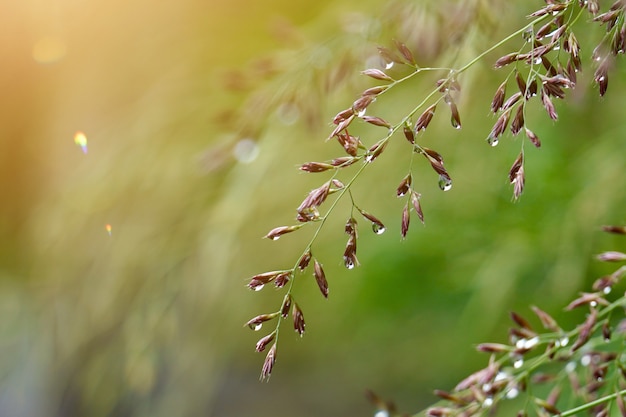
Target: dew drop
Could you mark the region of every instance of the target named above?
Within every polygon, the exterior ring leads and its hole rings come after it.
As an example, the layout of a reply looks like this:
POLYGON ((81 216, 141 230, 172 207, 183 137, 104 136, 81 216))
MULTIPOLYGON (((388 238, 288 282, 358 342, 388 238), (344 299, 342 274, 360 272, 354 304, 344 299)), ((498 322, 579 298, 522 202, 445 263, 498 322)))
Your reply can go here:
POLYGON ((535 64, 533 65, 538 65, 542 63, 542 61, 540 57, 539 58, 535 58, 533 63, 535 64))
POLYGON ((261 284, 259 285, 255 287, 254 286, 254 291, 261 291, 263 289, 264 285, 265 284, 261 284))
POLYGON ((461 129, 461 125, 457 119, 457 118, 454 117, 454 114, 451 118, 451 125, 456 129, 461 129))
POLYGON ((484 383, 482 387, 482 391, 485 392, 485 393, 490 391, 493 387, 490 383, 484 383))
POLYGON ((374 416, 375 417, 389 417, 389 413, 385 410, 378 410, 374 416))
POLYGON ((605 77, 604 76, 600 76, 599 78, 598 76, 597 82, 600 83, 605 81, 605 77))
POLYGON ((448 178, 441 176, 440 176, 438 184, 440 189, 443 191, 447 191, 451 189, 452 187, 452 180, 448 178))
POLYGON ((597 301, 592 301, 588 304, 592 307, 597 307, 598 304, 597 301))
POLYGON ((361 110, 360 110, 357 115, 358 117, 362 117, 366 114, 366 110, 365 108, 361 110))
POLYGON ((560 50, 560 45, 556 44, 552 49, 553 51, 557 51, 560 50))
POLYGON ((581 359, 581 365, 585 366, 585 367, 590 365, 591 361, 591 356, 589 355, 584 355, 581 359))
POLYGON ((345 267, 349 270, 350 270, 354 269, 355 265, 353 261, 350 258, 346 258, 344 262, 345 267))
POLYGON ((498 145, 499 141, 498 137, 492 136, 494 135, 489 135, 487 139, 487 142, 490 146, 494 147, 498 145))
POLYGON ((516 369, 518 369, 522 367, 524 363, 524 360, 521 358, 514 360, 513 367, 516 369))
POLYGON ((255 323, 253 330, 255 331, 259 331, 262 327, 262 323, 257 323, 256 325, 255 323))
POLYGON ((565 369, 567 373, 571 373, 575 371, 576 367, 576 362, 572 361, 571 361, 566 364, 565 369))
POLYGON ((385 69, 389 70, 390 69, 394 66, 394 62, 392 61, 387 63, 386 62, 385 69))
POLYGON ((493 398, 491 397, 486 397, 483 403, 483 407, 491 407, 493 404, 493 398))
POLYGON ((568 337, 564 337, 560 339, 559 342, 562 347, 567 346, 569 342, 569 338, 568 337))
POLYGON ((385 227, 379 224, 375 223, 372 224, 372 229, 375 234, 380 235, 384 233, 386 229, 385 228, 385 227))
POLYGON ((533 32, 532 29, 525 30, 522 34, 523 39, 527 42, 529 42, 531 41, 533 36, 533 32))
POLYGON ((233 155, 238 162, 246 164, 253 162, 259 154, 259 148, 256 142, 251 139, 247 138, 239 141, 235 146, 233 150, 233 155))
POLYGON ((519 349, 523 349, 526 343, 527 343, 527 339, 522 338, 522 339, 517 340, 516 344, 516 348, 519 349))
POLYGON ((518 388, 514 387, 512 388, 506 392, 506 398, 509 399, 514 399, 519 395, 519 391, 518 388))
POLYGON ((603 290, 604 294, 609 294, 611 291, 612 289, 609 285, 607 288, 606 286, 603 290))

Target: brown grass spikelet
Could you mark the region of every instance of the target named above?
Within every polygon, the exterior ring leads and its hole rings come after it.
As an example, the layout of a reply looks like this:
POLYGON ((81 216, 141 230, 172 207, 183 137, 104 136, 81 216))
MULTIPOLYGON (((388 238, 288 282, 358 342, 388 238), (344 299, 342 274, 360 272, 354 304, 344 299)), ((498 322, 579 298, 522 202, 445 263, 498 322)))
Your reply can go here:
POLYGON ((579 328, 579 335, 577 339, 572 347, 572 351, 575 351, 582 347, 589 339, 593 328, 596 323, 597 319, 597 310, 594 308, 592 308, 590 313, 587 317, 585 321, 579 328))
POLYGON ((492 100, 490 108, 492 113, 496 113, 502 108, 504 101, 506 93, 506 87, 507 81, 504 81, 497 89, 492 100))
POLYGON ((243 327, 248 327, 256 331, 260 329, 262 324, 263 323, 267 321, 271 320, 277 317, 278 313, 276 311, 275 313, 265 314, 259 315, 251 319, 243 325, 245 326, 243 327))
POLYGON ((626 254, 621 252, 615 251, 607 251, 596 255, 596 259, 603 262, 619 262, 626 261, 626 254))
POLYGON ((498 69, 510 64, 516 61, 520 58, 518 53, 510 53, 508 54, 503 56, 496 60, 495 65, 494 63, 494 68, 498 69))
POLYGON ((316 173, 323 172, 329 170, 337 168, 331 164, 318 162, 309 162, 302 164, 299 169, 302 171, 312 173, 316 173))
POLYGON ((397 197, 402 197, 406 195, 409 191, 411 186, 412 181, 412 177, 411 174, 407 174, 409 175, 405 176, 397 188, 396 193, 397 197))
POLYGON ((515 136, 519 133, 524 126, 524 106, 520 105, 517 109, 510 126, 511 133, 515 136))
POLYGON ((509 175, 509 181, 514 187, 514 199, 517 200, 521 195, 524 189, 525 181, 525 177, 523 164, 524 160, 523 153, 520 153, 518 157, 515 161, 510 170, 509 175))
POLYGON ((402 55, 406 62, 414 66, 416 65, 416 62, 413 54, 407 46, 403 43, 396 40, 394 42, 396 48, 400 53, 402 55))
POLYGON ((372 230, 377 234, 382 234, 386 230, 384 225, 381 220, 378 219, 378 218, 371 214, 361 209, 358 209, 358 210, 362 216, 372 223, 372 230))
POLYGON ((387 74, 382 71, 378 69, 373 68, 371 69, 367 69, 361 72, 362 74, 378 80, 385 81, 393 81, 393 79, 387 75, 387 74))
POLYGON ((301 257, 298 263, 298 268, 302 271, 304 271, 308 266, 312 258, 312 254, 310 249, 307 249, 307 250, 301 257))
POLYGON ((525 133, 527 137, 536 148, 540 148, 541 147, 541 143, 538 137, 534 132, 527 128, 525 128, 525 133))
POLYGON ((604 225, 606 226, 602 226, 602 230, 609 233, 619 234, 626 235, 626 226, 622 226, 604 225))
POLYGON ((414 191, 411 191, 411 202, 413 206, 413 208, 423 225, 424 223, 424 216, 420 202, 421 196, 420 194, 414 191))
POLYGON ((535 314, 541 322, 544 328, 551 331, 556 332, 560 332, 561 330, 558 324, 554 318, 540 308, 535 306, 531 306, 531 308, 535 314))
POLYGON ((274 340, 276 335, 276 331, 273 331, 273 332, 262 338, 257 342, 255 349, 258 353, 264 351, 267 346, 270 343, 274 340))
POLYGON ((328 288, 328 283, 325 276, 325 273, 321 264, 314 258, 314 275, 319 288, 323 296, 327 299, 329 291, 328 288))
POLYGON ((429 107, 419 116, 415 125, 415 134, 420 133, 418 132, 427 128, 433 117, 436 109, 436 104, 434 104, 429 107))
POLYGON ((263 365, 261 374, 260 381, 269 380, 272 371, 276 361, 276 354, 277 346, 275 342, 270 349, 267 354, 263 365))
POLYGON ((300 225, 294 225, 290 226, 283 226, 277 227, 269 231, 264 237, 265 238, 272 240, 277 240, 283 235, 297 230, 302 226, 300 225))
POLYGON ((565 308, 565 310, 572 310, 578 307, 586 305, 594 306, 599 305, 607 305, 609 304, 607 300, 603 298, 601 294, 597 293, 591 293, 583 292, 580 296, 568 304, 565 308))
POLYGON ((372 125, 382 127, 391 128, 391 126, 388 122, 383 119, 379 117, 373 116, 363 116, 362 119, 366 122, 372 124, 372 125))
POLYGON ((409 229, 410 220, 410 216, 409 203, 407 202, 403 209, 402 215, 401 228, 401 234, 403 239, 405 239, 409 229))
POLYGON ((302 311, 297 303, 293 303, 292 312, 293 321, 294 325, 294 330, 301 336, 303 336, 305 329, 305 324, 304 317, 302 311))

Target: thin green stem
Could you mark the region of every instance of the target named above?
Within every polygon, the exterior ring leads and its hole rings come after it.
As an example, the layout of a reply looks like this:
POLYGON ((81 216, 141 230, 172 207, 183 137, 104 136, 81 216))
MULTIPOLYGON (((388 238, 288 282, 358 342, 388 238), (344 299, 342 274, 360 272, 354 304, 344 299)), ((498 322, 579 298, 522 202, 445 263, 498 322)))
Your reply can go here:
POLYGON ((586 403, 582 405, 563 412, 559 416, 564 417, 574 416, 582 412, 592 408, 598 405, 611 401, 615 399, 619 396, 623 396, 626 395, 626 390, 622 390, 609 395, 608 395, 586 403))

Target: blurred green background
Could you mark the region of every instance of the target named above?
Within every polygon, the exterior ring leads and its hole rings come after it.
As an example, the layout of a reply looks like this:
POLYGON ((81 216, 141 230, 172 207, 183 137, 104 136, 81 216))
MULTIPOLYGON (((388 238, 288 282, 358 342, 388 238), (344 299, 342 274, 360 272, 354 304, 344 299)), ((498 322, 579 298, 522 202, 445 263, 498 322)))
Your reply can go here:
MULTIPOLYGON (((408 170, 411 150, 400 136, 354 186, 356 203, 388 224, 388 232, 376 237, 360 219, 359 259, 362 266, 348 272, 341 264, 349 205, 340 205, 313 249, 324 264, 332 293, 324 301, 311 278, 301 280, 294 293, 307 320, 307 334, 301 339, 285 331, 270 384, 257 381, 264 355, 253 353, 259 334, 241 327, 250 317, 278 309, 283 293, 269 288, 255 294, 244 287, 250 275, 292 266, 313 232, 309 227, 275 242, 259 239, 273 227, 294 222, 295 209, 307 192, 327 179, 327 175, 300 173, 297 164, 342 155, 336 143, 325 143, 332 117, 373 83, 357 73, 376 62, 376 45, 391 45, 392 38, 408 43, 421 65, 460 65, 521 24, 530 11, 503 1, 351 1, 218 0, 150 1, 4 0, 0 17, 0 184, 3 202, 0 206, 0 416, 327 416, 372 415, 375 411, 362 394, 367 388, 396 401, 401 410, 418 411, 433 401, 432 388, 448 388, 487 360, 472 349, 477 342, 505 340, 510 309, 528 316, 531 302, 574 326, 579 316, 561 313, 563 305, 609 268, 592 261, 592 254, 625 245, 598 231, 601 224, 624 223, 624 69, 616 66, 605 99, 590 88, 591 70, 581 76, 580 84, 558 108, 560 120, 553 124, 537 105, 527 121, 544 143, 540 151, 526 145, 527 191, 516 204, 506 177, 524 139, 507 137, 493 150, 484 141, 495 120, 487 113, 492 95, 506 73, 490 69, 496 54, 463 75, 459 106, 464 128, 452 130, 444 112, 437 115, 421 142, 442 154, 455 183, 446 194, 438 190, 435 175, 426 164, 415 164, 415 187, 421 192, 426 226, 413 219, 408 238, 401 242, 399 231, 403 201, 395 199, 395 188, 408 170), (87 154, 73 142, 76 131, 86 132, 87 154)), ((374 104, 370 111, 395 123, 421 99, 434 80, 427 76, 374 104)), ((367 129, 361 139, 370 144, 378 139, 376 129, 367 129)), ((583 51, 587 60, 596 35, 589 33, 583 51)))

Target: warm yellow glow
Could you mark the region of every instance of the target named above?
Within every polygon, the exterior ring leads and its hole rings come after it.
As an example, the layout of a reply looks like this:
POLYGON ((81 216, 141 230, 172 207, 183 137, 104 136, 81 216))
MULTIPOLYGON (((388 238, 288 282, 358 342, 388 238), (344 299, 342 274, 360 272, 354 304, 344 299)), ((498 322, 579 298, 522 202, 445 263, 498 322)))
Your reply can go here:
POLYGON ((33 46, 32 55, 35 61, 41 64, 47 64, 57 62, 65 56, 67 49, 66 44, 62 39, 55 37, 48 36, 40 38, 33 46))

